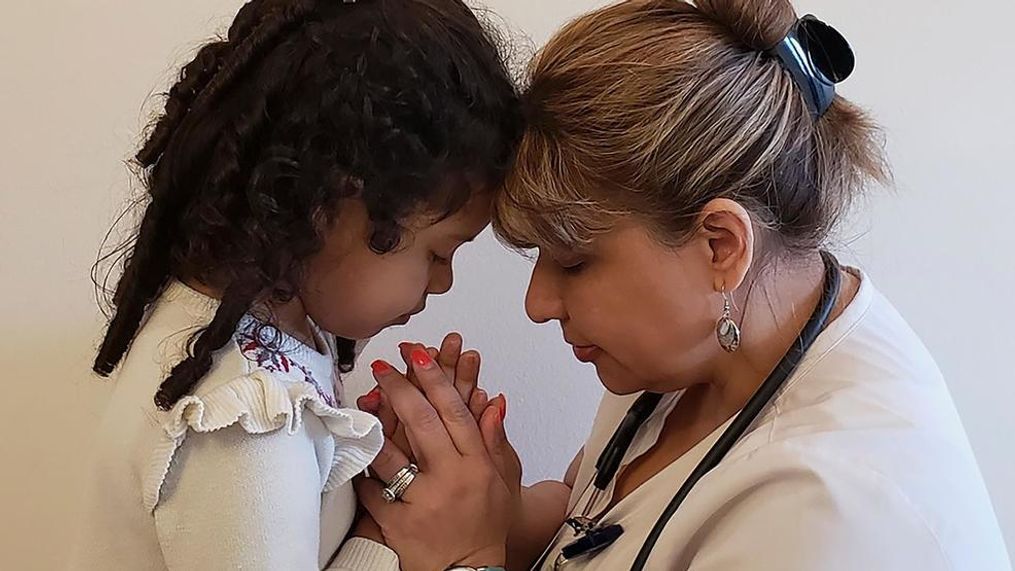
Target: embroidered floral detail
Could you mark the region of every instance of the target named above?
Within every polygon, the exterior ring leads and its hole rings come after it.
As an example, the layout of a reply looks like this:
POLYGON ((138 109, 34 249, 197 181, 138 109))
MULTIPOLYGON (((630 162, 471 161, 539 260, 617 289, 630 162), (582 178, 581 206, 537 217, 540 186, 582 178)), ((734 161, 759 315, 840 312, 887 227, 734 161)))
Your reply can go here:
POLYGON ((334 396, 323 389, 314 376, 313 372, 278 349, 272 347, 272 340, 279 338, 277 329, 269 325, 259 324, 243 328, 238 337, 240 348, 243 355, 259 367, 273 373, 299 374, 303 376, 303 381, 312 385, 325 404, 333 408, 338 408, 339 404, 334 396))

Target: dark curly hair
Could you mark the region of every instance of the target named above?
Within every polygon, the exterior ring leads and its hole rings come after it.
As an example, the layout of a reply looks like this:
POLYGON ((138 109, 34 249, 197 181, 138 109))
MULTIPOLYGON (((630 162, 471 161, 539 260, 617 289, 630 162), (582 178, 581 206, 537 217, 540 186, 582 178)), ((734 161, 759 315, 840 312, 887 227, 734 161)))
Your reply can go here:
MULTIPOLYGON (((420 211, 447 217, 462 207, 477 189, 494 189, 506 175, 521 128, 517 94, 496 37, 461 0, 254 0, 241 7, 226 37, 203 46, 166 96, 165 110, 136 157, 147 192, 143 219, 125 252, 123 271, 112 295, 112 316, 92 369, 107 377, 123 359, 147 311, 171 278, 196 280, 222 291, 221 303, 212 321, 192 338, 187 357, 174 367, 155 395, 156 405, 167 410, 189 392, 211 367, 214 353, 230 340, 241 318, 258 302, 288 300, 297 294, 304 261, 323 246, 322 232, 335 222, 340 198, 362 199, 373 227, 369 246, 380 255, 398 248, 407 219, 420 211)), ((339 361, 351 368, 352 341, 339 340, 339 361)))

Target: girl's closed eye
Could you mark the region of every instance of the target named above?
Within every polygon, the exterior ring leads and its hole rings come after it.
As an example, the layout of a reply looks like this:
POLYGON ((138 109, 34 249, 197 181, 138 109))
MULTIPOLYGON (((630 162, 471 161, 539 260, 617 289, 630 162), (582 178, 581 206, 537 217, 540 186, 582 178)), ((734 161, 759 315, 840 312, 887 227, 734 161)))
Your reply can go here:
POLYGON ((443 265, 451 265, 455 255, 460 247, 467 243, 472 242, 472 238, 456 238, 455 241, 440 245, 431 251, 431 259, 433 263, 437 263, 443 265))

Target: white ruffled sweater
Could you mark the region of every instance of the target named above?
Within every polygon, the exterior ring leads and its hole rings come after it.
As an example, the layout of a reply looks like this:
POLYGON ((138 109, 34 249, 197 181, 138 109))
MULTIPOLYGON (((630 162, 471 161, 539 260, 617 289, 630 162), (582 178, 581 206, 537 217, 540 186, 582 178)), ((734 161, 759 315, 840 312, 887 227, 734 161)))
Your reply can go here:
POLYGON ((244 318, 231 343, 217 353, 213 367, 194 391, 166 413, 154 407, 153 396, 158 386, 181 357, 192 332, 211 321, 218 302, 174 281, 155 304, 120 369, 113 395, 98 434, 95 470, 86 490, 84 518, 71 566, 75 569, 188 570, 309 570, 313 569, 398 570, 397 556, 384 546, 361 539, 350 540, 339 550, 355 516, 356 499, 349 480, 367 467, 383 444, 380 423, 372 416, 344 405, 331 342, 318 334, 318 346, 329 348, 323 354, 269 327, 258 330, 253 318, 244 318))

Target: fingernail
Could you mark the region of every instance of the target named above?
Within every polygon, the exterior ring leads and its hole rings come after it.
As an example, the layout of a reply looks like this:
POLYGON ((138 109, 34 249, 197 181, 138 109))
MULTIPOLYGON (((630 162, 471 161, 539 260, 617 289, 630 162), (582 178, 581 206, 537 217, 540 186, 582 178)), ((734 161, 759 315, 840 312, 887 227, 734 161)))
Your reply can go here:
POLYGON ((402 342, 398 344, 398 346, 400 350, 404 350, 412 345, 412 343, 408 342, 402 342))
POLYGON ((379 389, 375 389, 357 399, 357 404, 360 409, 368 412, 375 413, 379 407, 382 397, 379 389))
POLYGON ((372 370, 374 375, 381 376, 389 374, 393 370, 391 366, 382 360, 375 360, 371 365, 372 370))
POLYGON ((506 416, 506 412, 507 404, 506 398, 503 394, 499 394, 496 398, 500 419, 502 423, 506 416))
POLYGON ((419 367, 423 369, 428 369, 433 366, 433 360, 427 352, 420 349, 414 349, 411 355, 411 358, 415 366, 419 367))

